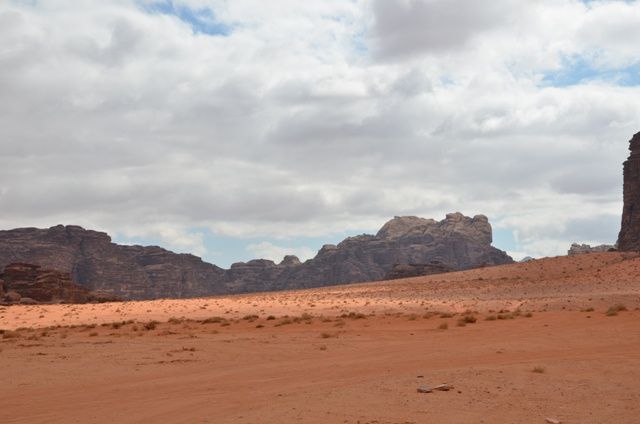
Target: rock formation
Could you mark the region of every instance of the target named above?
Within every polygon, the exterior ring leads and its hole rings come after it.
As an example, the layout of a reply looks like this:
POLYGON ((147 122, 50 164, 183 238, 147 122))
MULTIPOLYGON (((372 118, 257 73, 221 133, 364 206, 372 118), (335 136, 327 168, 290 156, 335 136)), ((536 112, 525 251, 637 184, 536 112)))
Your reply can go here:
POLYGON ((316 287, 337 284, 370 281, 383 279, 395 266, 410 264, 429 264, 437 261, 448 269, 455 270, 514 262, 507 254, 491 246, 492 230, 487 218, 481 215, 470 218, 454 212, 441 221, 411 217, 396 217, 385 224, 376 235, 362 235, 348 238, 337 245, 324 245, 314 258, 301 263, 295 256, 287 256, 280 264, 261 259, 236 263, 226 270, 205 262, 193 255, 177 254, 155 246, 126 246, 114 244, 107 234, 72 226, 58 226, 47 229, 24 228, 0 232, 0 267, 13 262, 33 263, 70 274, 72 279, 87 289, 126 299, 180 298, 235 293, 316 287))
POLYGON ((72 282, 70 274, 44 269, 37 265, 22 263, 13 263, 6 266, 4 270, 0 275, 0 298, 6 302, 15 303, 19 302, 28 304, 35 303, 84 303, 93 299, 89 290, 72 282))
POLYGON ((621 251, 640 251, 640 132, 634 135, 630 142, 629 150, 631 151, 629 158, 624 162, 623 169, 623 210, 621 228, 618 239, 618 249, 621 251))
POLYGON ((454 269, 449 266, 438 261, 434 261, 426 264, 396 264, 385 276, 384 280, 389 280, 413 277, 440 274, 454 271, 454 269))
POLYGON ((581 244, 573 243, 568 251, 568 255, 571 256, 580 254, 595 253, 599 253, 604 252, 613 251, 617 250, 616 247, 617 246, 604 244, 603 245, 591 246, 588 244, 581 244))

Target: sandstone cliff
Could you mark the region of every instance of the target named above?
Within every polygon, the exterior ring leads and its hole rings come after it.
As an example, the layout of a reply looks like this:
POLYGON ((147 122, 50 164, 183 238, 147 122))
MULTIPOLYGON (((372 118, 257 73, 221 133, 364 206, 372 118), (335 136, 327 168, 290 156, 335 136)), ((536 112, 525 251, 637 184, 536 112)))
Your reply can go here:
POLYGON ((107 234, 71 226, 58 226, 47 229, 25 228, 0 232, 0 267, 12 262, 27 262, 70 273, 73 280, 89 289, 128 299, 179 298, 233 293, 303 288, 383 279, 395 266, 405 264, 427 264, 437 261, 448 269, 455 270, 514 262, 507 254, 491 246, 492 230, 487 218, 481 215, 470 218, 454 212, 441 221, 411 217, 396 217, 385 224, 376 235, 362 235, 348 238, 337 245, 324 245, 314 258, 301 263, 295 256, 288 256, 279 264, 262 259, 233 264, 228 271, 205 262, 193 255, 177 254, 158 247, 126 246, 114 244, 107 234))
POLYGON ((604 244, 602 245, 592 246, 588 244, 583 244, 573 243, 568 251, 568 255, 571 256, 581 254, 606 252, 613 251, 617 250, 616 247, 617 246, 604 244))
POLYGON ((0 299, 7 303, 85 303, 94 299, 89 290, 74 283, 68 273, 44 269, 37 265, 22 263, 13 263, 6 266, 4 270, 0 275, 0 299))
POLYGON ((640 132, 634 135, 630 142, 629 149, 631 153, 628 159, 624 162, 623 169, 623 210, 621 228, 618 239, 618 249, 621 251, 640 251, 640 132))

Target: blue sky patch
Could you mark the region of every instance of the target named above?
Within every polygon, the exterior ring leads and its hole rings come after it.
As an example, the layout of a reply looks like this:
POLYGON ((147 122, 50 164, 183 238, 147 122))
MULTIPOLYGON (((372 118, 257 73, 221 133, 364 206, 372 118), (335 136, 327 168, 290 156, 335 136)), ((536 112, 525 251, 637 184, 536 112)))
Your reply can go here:
POLYGON ((232 30, 230 26, 216 19, 214 11, 210 8, 193 9, 183 5, 178 5, 172 0, 162 0, 140 5, 142 8, 149 13, 163 14, 175 16, 184 22, 190 25, 194 33, 199 34, 204 34, 216 36, 228 36, 232 30))
POLYGON ((566 87, 596 81, 601 81, 620 86, 636 86, 640 85, 640 62, 627 67, 610 69, 604 69, 596 67, 588 60, 582 57, 565 59, 565 64, 561 70, 544 73, 543 84, 556 87, 566 87))

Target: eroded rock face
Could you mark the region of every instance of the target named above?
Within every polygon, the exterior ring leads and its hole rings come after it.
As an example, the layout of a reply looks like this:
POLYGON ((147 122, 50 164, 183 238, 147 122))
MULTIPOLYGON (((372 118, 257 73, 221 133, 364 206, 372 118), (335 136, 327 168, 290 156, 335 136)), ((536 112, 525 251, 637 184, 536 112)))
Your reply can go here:
POLYGON ((568 255, 571 256, 581 254, 596 253, 607 252, 616 250, 616 246, 603 244, 603 245, 592 246, 588 244, 581 244, 573 243, 568 251, 568 255))
POLYGON ((90 292, 85 288, 74 283, 68 273, 44 269, 37 265, 22 263, 13 263, 6 266, 0 276, 3 288, 6 292, 4 298, 5 302, 30 304, 37 303, 85 303, 92 299, 90 292))
POLYGON ((390 280, 438 274, 446 273, 454 271, 454 269, 447 265, 437 261, 425 264, 397 264, 385 275, 385 280, 390 280))
POLYGON ((77 226, 64 226, 60 225, 47 229, 25 228, 6 231, 0 231, 0 268, 14 262, 38 264, 44 268, 53 269, 70 274, 73 281, 90 290, 125 299, 149 299, 167 297, 194 297, 228 292, 223 284, 225 270, 207 263, 192 255, 176 254, 159 247, 125 246, 114 244, 107 234, 82 228, 77 226))
POLYGON ((631 151, 629 158, 624 162, 623 169, 623 200, 624 204, 623 209, 621 228, 618 239, 618 249, 621 251, 640 251, 640 132, 634 135, 630 142, 629 150, 631 151))
POLYGON ((26 228, 0 232, 0 267, 12 262, 27 262, 70 273, 73 280, 90 290, 127 299, 181 298, 234 293, 304 288, 383 279, 396 265, 440 263, 449 269, 456 270, 514 262, 507 254, 491 246, 492 230, 487 218, 481 215, 470 218, 454 212, 441 221, 412 217, 397 217, 386 223, 376 235, 362 235, 348 238, 337 245, 324 245, 314 258, 301 263, 295 256, 287 256, 279 265, 266 259, 233 264, 227 271, 191 255, 177 254, 155 246, 123 246, 112 243, 107 234, 71 226, 59 226, 46 229, 26 228))

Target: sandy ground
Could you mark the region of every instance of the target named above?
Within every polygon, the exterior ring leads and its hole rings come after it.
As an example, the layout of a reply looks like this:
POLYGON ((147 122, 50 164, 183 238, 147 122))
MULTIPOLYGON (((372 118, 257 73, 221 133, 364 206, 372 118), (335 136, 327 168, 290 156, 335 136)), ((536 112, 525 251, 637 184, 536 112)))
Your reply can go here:
POLYGON ((295 423, 545 423, 548 417, 567 423, 638 423, 640 415, 640 280, 640 257, 636 254, 610 253, 540 260, 521 264, 389 282, 362 284, 301 291, 183 300, 168 300, 90 305, 0 306, 0 382, 0 423, 295 423), (418 393, 418 388, 447 382, 454 390, 418 393), (606 314, 609 308, 620 303, 627 310, 606 314))

